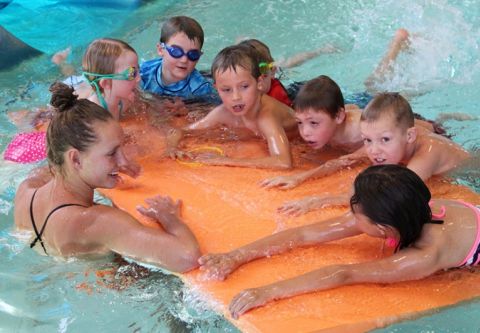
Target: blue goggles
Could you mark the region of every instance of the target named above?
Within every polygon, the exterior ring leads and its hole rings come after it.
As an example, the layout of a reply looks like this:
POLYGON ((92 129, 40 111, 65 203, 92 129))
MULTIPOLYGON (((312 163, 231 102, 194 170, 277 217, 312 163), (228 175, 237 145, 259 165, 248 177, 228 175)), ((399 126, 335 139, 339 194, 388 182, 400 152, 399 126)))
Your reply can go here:
POLYGON ((193 62, 198 61, 202 54, 203 54, 200 50, 196 49, 188 50, 190 51, 186 52, 180 47, 175 45, 170 46, 162 42, 161 45, 164 49, 166 49, 170 56, 176 59, 178 59, 186 55, 189 60, 193 62))

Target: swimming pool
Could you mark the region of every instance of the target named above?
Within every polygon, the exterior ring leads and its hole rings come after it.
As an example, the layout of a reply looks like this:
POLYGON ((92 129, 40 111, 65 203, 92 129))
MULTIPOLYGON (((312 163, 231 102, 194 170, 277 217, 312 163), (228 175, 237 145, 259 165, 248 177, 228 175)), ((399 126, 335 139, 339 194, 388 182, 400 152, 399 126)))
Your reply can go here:
MULTIPOLYGON (((62 77, 49 60, 49 55, 69 45, 73 46, 72 63, 78 65, 86 45, 94 38, 108 36, 126 39, 144 60, 154 57, 159 25, 165 17, 181 14, 195 17, 203 25, 206 35, 204 56, 198 65, 200 69, 207 69, 216 52, 240 36, 254 37, 266 41, 277 59, 330 43, 339 48, 341 52, 322 56, 285 73, 286 81, 307 79, 324 73, 335 79, 347 93, 364 91, 363 82, 380 58, 396 28, 403 27, 419 34, 412 44, 412 51, 401 56, 397 65, 398 74, 384 89, 418 91, 424 93, 412 100, 413 110, 433 119, 441 112, 462 112, 478 116, 477 106, 473 104, 480 81, 478 54, 480 10, 475 1, 423 1, 413 4, 409 1, 346 1, 339 3, 332 1, 257 1, 227 2, 210 0, 190 1, 147 1, 140 7, 85 7, 52 0, 14 1, 0 12, 0 24, 29 44, 43 51, 47 54, 25 62, 13 69, 2 73, 0 80, 0 147, 2 151, 17 129, 6 118, 6 112, 45 105, 49 98, 47 86, 54 80, 62 77)), ((41 331, 77 332, 89 329, 126 332, 192 331, 205 332, 236 331, 228 323, 205 309, 205 305, 191 291, 185 290, 175 277, 156 272, 122 290, 111 289, 124 274, 113 278, 108 275, 113 264, 108 260, 59 262, 37 255, 12 233, 12 203, 16 187, 29 171, 30 167, 1 162, 0 211, 3 223, 0 232, 0 265, 2 273, 0 292, 0 330, 8 332, 41 331)), ((480 328, 480 303, 474 301, 416 321, 395 325, 379 332, 472 332, 472 328, 480 328)), ((479 119, 463 122, 451 121, 446 124, 455 135, 454 140, 470 150, 480 150, 479 119)), ((461 180, 479 191, 478 174, 461 180)))

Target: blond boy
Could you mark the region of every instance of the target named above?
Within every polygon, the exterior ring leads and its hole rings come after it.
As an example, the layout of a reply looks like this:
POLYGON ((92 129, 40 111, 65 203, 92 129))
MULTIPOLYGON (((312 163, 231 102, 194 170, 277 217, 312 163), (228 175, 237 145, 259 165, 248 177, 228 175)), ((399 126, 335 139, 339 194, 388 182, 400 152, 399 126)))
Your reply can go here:
POLYGON ((397 93, 385 93, 377 95, 362 113, 360 127, 364 143, 363 151, 373 164, 403 164, 416 173, 424 180, 436 175, 445 173, 459 166, 469 157, 469 153, 457 144, 446 138, 414 125, 413 112, 407 100, 397 93))
MULTIPOLYGON (((361 149, 352 154, 343 156, 338 160, 343 160, 347 164, 352 164, 367 157, 370 162, 375 165, 386 164, 400 164, 404 165, 419 175, 422 180, 426 180, 434 175, 442 175, 460 166, 469 158, 470 154, 464 149, 450 140, 437 134, 431 132, 421 126, 415 125, 414 115, 410 105, 406 99, 397 93, 383 93, 378 95, 370 102, 362 113, 360 119, 360 130, 364 145, 361 149)), ((347 195, 333 198, 324 196, 306 198, 296 201, 288 202, 278 209, 282 212, 295 215, 305 213, 313 209, 333 204, 343 204, 347 202, 347 195)))

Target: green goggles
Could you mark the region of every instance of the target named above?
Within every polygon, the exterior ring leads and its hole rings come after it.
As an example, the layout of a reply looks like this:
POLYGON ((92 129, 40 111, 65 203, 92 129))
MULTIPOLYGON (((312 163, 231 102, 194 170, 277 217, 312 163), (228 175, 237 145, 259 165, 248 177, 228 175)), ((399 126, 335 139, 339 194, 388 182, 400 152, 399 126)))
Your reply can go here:
POLYGON ((139 74, 138 70, 135 67, 131 66, 120 73, 106 74, 102 74, 86 72, 82 72, 83 76, 86 78, 87 82, 95 87, 95 91, 102 106, 104 108, 108 111, 108 106, 102 94, 97 82, 102 79, 123 80, 128 81, 132 81, 136 79, 139 74))
POLYGON ((258 64, 260 65, 259 66, 260 72, 262 75, 265 75, 269 73, 269 71, 271 71, 274 66, 274 63, 272 62, 268 63, 266 62, 262 62, 258 64))
POLYGON ((87 80, 91 83, 101 80, 99 79, 125 80, 132 81, 136 79, 139 74, 138 70, 135 67, 131 66, 126 69, 120 73, 106 74, 101 74, 95 73, 85 72, 81 73, 87 78, 87 80), (91 80, 90 77, 95 77, 91 80))

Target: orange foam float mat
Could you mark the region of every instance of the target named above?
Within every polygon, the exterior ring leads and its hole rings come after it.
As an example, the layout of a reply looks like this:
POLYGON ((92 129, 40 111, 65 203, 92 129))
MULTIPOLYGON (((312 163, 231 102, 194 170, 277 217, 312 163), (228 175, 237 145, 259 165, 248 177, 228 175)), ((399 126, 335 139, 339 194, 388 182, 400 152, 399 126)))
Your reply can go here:
MULTIPOLYGON (((387 322, 460 302, 480 295, 480 275, 468 269, 457 269, 439 273, 423 280, 390 284, 367 284, 347 286, 298 296, 274 302, 246 313, 237 320, 232 319, 228 312, 228 305, 234 295, 243 289, 260 286, 299 275, 326 265, 370 261, 382 256, 382 241, 364 235, 307 248, 296 249, 286 253, 254 261, 241 267, 223 282, 208 280, 199 269, 179 276, 184 282, 212 304, 213 309, 221 313, 243 332, 352 332, 369 330, 377 324, 387 322)), ((349 191, 355 177, 365 166, 344 170, 328 177, 309 181, 294 189, 286 191, 276 189, 264 190, 257 184, 265 178, 293 172, 212 166, 190 167, 162 157, 165 139, 159 131, 152 130, 147 133, 143 130, 144 134, 135 138, 138 152, 137 162, 144 168, 141 176, 135 180, 130 179, 117 189, 101 191, 117 206, 129 212, 143 223, 153 227, 159 227, 136 212, 135 206, 143 202, 145 198, 160 194, 183 200, 182 217, 198 239, 202 253, 225 252, 284 229, 311 223, 333 217, 345 212, 347 207, 328 208, 312 212, 301 217, 289 218, 276 213, 276 208, 286 201, 326 192, 337 194, 349 191)), ((439 178, 435 178, 428 182, 434 197, 461 199, 476 204, 480 204, 480 196, 465 187, 451 184, 439 178)), ((258 141, 220 143, 216 141, 208 144, 222 147, 227 156, 259 156, 268 154, 265 143, 258 141)), ((299 144, 293 147, 295 168, 312 167, 304 153, 309 149, 299 144)), ((205 140, 199 141, 187 140, 187 145, 193 147, 206 144, 205 140)))

